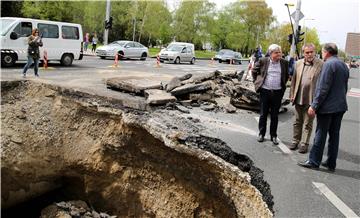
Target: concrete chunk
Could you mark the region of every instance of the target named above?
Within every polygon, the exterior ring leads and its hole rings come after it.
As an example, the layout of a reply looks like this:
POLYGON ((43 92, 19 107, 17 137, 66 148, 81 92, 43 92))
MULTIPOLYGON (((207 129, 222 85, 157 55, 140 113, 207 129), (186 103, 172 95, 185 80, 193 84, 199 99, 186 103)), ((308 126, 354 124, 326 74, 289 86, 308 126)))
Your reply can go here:
POLYGON ((143 94, 144 90, 153 89, 160 89, 161 87, 161 82, 159 81, 143 78, 139 79, 135 78, 126 78, 128 79, 120 78, 111 78, 106 80, 106 85, 107 83, 108 88, 119 90, 136 93, 137 94, 143 94))
POLYGON ((213 79, 218 76, 222 74, 221 73, 220 71, 215 71, 210 73, 199 75, 200 76, 195 76, 190 79, 183 81, 183 84, 194 83, 198 83, 208 80, 213 79))
POLYGON ((144 91, 146 99, 147 104, 154 105, 161 105, 166 104, 169 102, 175 102, 177 99, 169 93, 166 92, 166 91, 155 89, 150 89, 144 91))
POLYGON ((182 85, 181 82, 180 78, 176 77, 175 77, 169 81, 170 82, 166 84, 165 87, 166 91, 169 92, 178 87, 182 85))
POLYGON ((204 83, 196 84, 188 84, 178 87, 171 91, 171 94, 175 96, 183 95, 186 94, 194 92, 205 91, 209 89, 211 89, 211 83, 209 82, 202 82, 204 83))

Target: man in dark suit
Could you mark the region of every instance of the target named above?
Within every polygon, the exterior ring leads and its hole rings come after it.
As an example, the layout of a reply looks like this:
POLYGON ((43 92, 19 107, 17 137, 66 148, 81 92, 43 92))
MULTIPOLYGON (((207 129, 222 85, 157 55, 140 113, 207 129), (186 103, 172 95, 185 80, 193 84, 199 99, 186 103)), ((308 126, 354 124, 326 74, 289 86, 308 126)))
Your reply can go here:
POLYGON ((278 144, 277 136, 278 116, 279 110, 281 105, 281 101, 285 91, 286 87, 286 83, 288 79, 288 61, 281 58, 282 56, 281 46, 274 44, 269 46, 268 52, 271 56, 262 58, 256 63, 252 71, 252 74, 256 92, 260 93, 260 109, 259 128, 259 132, 258 141, 263 143, 265 134, 266 134, 267 118, 270 109, 271 120, 270 127, 270 138, 274 145, 278 144))
POLYGON ((298 163, 300 166, 313 169, 318 169, 320 164, 331 171, 335 171, 339 145, 339 136, 341 123, 343 115, 348 110, 346 96, 348 85, 349 71, 345 63, 337 57, 338 49, 334 43, 326 43, 322 50, 322 56, 325 61, 316 88, 314 99, 308 111, 309 116, 317 116, 317 124, 313 146, 310 152, 308 160, 298 163), (328 133, 329 135, 327 161, 321 163, 327 135, 328 133))

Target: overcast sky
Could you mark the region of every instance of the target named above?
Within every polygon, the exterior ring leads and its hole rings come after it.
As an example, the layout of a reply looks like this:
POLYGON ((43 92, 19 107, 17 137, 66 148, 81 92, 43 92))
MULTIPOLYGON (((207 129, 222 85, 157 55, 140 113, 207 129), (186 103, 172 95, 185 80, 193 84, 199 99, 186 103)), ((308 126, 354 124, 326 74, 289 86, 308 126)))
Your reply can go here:
MULTIPOLYGON (((347 32, 360 32, 360 0, 301 0, 301 10, 305 17, 300 21, 300 25, 304 26, 304 19, 305 21, 305 25, 310 28, 317 28, 321 43, 331 42, 335 42, 341 49, 345 48, 346 38, 347 32), (314 20, 307 20, 312 19, 314 20)), ((295 5, 294 7, 290 7, 290 13, 295 12, 297 0, 265 0, 269 7, 273 8, 273 14, 277 19, 279 23, 289 22, 289 16, 285 3, 291 3, 295 5)), ((236 0, 209 0, 212 2, 216 3, 219 9, 225 5, 236 0)))

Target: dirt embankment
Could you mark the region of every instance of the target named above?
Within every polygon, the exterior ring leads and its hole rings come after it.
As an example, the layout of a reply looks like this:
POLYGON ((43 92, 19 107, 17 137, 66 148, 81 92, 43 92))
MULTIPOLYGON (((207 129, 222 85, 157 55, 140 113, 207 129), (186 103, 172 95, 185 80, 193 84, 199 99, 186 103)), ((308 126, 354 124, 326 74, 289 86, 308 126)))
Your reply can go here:
POLYGON ((7 208, 62 186, 66 185, 66 193, 76 199, 84 200, 100 211, 106 211, 119 217, 272 217, 272 198, 268 184, 263 181, 262 174, 246 156, 236 154, 220 140, 199 136, 202 126, 176 115, 177 111, 161 111, 147 112, 125 109, 108 99, 97 96, 91 96, 71 90, 28 81, 2 82, 1 105, 1 115, 2 163, 1 167, 2 189, 1 195, 3 208, 7 208))

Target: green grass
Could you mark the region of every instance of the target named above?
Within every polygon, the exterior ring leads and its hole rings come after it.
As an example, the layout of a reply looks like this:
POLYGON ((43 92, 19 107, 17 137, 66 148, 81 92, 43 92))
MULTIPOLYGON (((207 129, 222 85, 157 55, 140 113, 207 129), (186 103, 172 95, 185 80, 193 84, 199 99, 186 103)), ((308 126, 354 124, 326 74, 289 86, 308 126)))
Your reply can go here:
POLYGON ((206 51, 200 50, 196 50, 195 53, 195 57, 198 58, 210 58, 214 57, 217 52, 213 51, 206 51))
POLYGON ((149 56, 151 57, 155 56, 160 52, 160 48, 149 48, 149 56))
MULTIPOLYGON (((215 56, 216 52, 214 51, 206 51, 196 50, 195 53, 195 57, 198 58, 211 58, 215 56)), ((151 57, 155 56, 160 52, 160 48, 149 48, 149 56, 151 57)))

